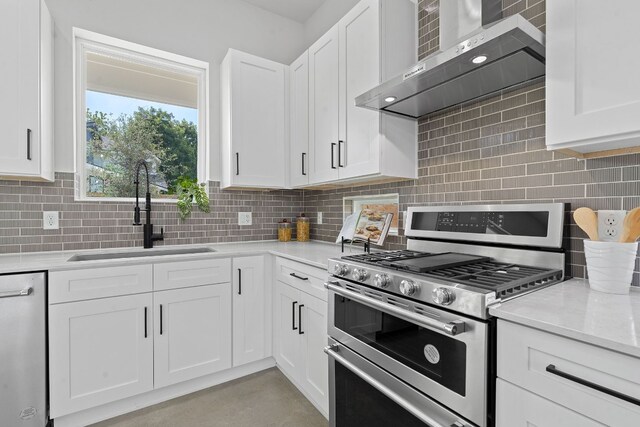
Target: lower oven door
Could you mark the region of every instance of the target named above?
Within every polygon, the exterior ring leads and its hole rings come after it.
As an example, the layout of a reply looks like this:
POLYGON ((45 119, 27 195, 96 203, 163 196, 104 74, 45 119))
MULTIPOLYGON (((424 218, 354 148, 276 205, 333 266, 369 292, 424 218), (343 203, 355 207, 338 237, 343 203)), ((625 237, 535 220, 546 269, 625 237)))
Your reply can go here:
POLYGON ((415 388, 429 398, 448 408, 478 426, 484 427, 488 425, 487 395, 488 355, 488 324, 406 299, 388 295, 372 289, 340 280, 328 282, 329 298, 329 320, 328 331, 331 338, 415 388))
POLYGON ((325 350, 329 357, 330 417, 330 426, 335 427, 374 426, 433 427, 465 427, 471 424, 369 361, 329 338, 329 345, 325 350))

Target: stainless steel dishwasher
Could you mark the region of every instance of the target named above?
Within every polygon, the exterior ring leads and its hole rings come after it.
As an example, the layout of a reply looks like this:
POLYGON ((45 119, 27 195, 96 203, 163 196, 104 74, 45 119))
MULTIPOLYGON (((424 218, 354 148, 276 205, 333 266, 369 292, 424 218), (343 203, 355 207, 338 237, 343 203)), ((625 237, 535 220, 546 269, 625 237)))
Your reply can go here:
POLYGON ((27 273, 23 274, 0 275, 0 424, 4 427, 42 427, 48 425, 46 341, 46 280, 45 273, 27 273))

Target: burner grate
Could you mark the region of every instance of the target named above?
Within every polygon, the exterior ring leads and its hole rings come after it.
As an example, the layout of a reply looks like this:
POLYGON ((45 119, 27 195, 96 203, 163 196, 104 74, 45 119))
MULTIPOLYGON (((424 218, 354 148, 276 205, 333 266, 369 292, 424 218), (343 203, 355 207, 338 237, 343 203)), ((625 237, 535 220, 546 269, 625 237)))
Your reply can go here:
MULTIPOLYGON (((495 291, 498 297, 504 298, 509 297, 536 287, 561 280, 563 276, 561 271, 499 262, 490 260, 483 260, 478 262, 457 266, 440 268, 417 274, 424 276, 437 278, 458 284, 495 291)), ((351 261, 389 268, 396 270, 403 270, 393 263, 400 261, 428 256, 434 254, 407 250, 384 252, 346 256, 342 260, 351 261)))

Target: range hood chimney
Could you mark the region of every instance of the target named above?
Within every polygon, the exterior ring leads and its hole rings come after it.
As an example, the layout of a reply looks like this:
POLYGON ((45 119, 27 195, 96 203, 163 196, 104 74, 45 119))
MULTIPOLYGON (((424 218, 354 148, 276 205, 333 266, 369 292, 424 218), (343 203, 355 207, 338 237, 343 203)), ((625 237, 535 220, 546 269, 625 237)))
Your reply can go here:
POLYGON ((413 118, 417 118, 433 112, 493 93, 511 86, 543 76, 545 72, 545 59, 544 34, 519 14, 502 19, 502 0, 439 0, 439 28, 440 50, 424 59, 400 75, 357 97, 355 101, 357 106, 413 118))

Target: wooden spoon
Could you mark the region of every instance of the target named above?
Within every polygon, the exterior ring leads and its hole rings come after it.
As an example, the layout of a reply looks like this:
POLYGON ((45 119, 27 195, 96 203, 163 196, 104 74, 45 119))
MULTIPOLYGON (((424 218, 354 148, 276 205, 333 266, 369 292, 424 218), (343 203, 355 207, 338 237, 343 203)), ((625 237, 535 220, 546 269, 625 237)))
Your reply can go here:
POLYGON ((589 237, 593 241, 599 241, 598 230, 597 214, 590 208, 583 207, 577 209, 574 213, 574 219, 577 224, 589 237))
POLYGON ((624 243, 631 243, 636 241, 640 236, 640 208, 635 208, 628 212, 624 220, 623 225, 623 230, 619 242, 624 243))

